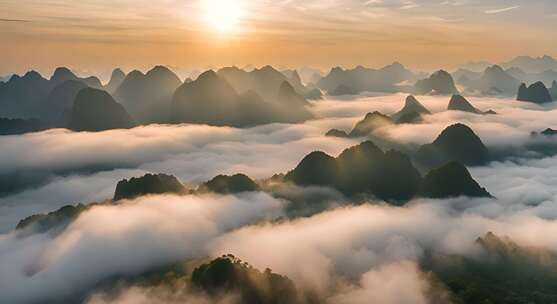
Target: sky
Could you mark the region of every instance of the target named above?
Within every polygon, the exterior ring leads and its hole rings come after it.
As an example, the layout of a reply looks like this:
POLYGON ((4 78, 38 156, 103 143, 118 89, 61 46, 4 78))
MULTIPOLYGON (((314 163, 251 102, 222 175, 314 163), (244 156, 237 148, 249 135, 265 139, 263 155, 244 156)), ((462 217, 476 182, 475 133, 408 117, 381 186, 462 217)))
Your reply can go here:
POLYGON ((518 55, 540 56, 545 55, 557 56, 557 40, 552 39, 557 23, 557 2, 550 0, 284 0, 95 0, 0 0, 0 74, 19 73, 32 69, 47 73, 57 66, 68 66, 80 71, 96 71, 118 67, 126 69, 146 67, 161 63, 172 67, 201 69, 216 66, 252 64, 258 66, 266 64, 288 67, 312 66, 324 69, 339 65, 349 67, 357 65, 381 66, 397 60, 412 68, 429 69, 454 66, 471 61, 487 60, 493 62, 507 61, 518 55))

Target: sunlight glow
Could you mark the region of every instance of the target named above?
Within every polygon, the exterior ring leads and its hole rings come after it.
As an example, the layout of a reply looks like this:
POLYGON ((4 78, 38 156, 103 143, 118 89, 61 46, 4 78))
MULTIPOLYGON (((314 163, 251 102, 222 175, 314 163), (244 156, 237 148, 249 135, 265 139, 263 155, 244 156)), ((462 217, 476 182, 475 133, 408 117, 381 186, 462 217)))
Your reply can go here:
POLYGON ((246 15, 246 11, 242 1, 234 0, 205 0, 205 5, 207 13, 207 21, 209 26, 213 29, 219 32, 224 33, 236 32, 240 30, 241 19, 246 15))

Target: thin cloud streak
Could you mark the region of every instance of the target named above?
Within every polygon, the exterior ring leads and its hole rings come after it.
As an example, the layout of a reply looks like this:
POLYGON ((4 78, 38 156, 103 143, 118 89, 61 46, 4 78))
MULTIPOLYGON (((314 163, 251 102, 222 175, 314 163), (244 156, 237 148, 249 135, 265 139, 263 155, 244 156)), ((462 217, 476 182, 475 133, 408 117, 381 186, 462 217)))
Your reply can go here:
POLYGON ((520 5, 516 5, 518 6, 513 6, 500 9, 488 10, 484 12, 487 14, 497 14, 510 11, 517 9, 521 7, 520 5))

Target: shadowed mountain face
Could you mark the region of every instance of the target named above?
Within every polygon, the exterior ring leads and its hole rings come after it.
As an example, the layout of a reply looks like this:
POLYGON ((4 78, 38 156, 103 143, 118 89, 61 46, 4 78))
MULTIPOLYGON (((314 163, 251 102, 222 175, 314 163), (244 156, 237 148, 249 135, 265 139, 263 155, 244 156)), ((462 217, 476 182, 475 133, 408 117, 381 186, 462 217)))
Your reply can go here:
POLYGON ((399 85, 403 81, 414 81, 417 76, 399 63, 394 63, 378 70, 366 68, 359 66, 350 70, 345 70, 339 67, 334 68, 325 76, 319 80, 318 87, 326 91, 331 95, 337 95, 358 94, 362 92, 393 92, 406 91, 409 89, 399 85))
POLYGON ((476 91, 488 95, 504 95, 511 96, 515 94, 520 84, 520 81, 512 76, 497 65, 495 65, 487 68, 479 79, 469 81, 468 83, 463 83, 467 88, 467 90, 476 91))
POLYGON ((11 77, 9 81, 0 87, 0 116, 10 118, 37 118, 38 116, 37 111, 43 98, 48 95, 48 94, 52 88, 52 84, 38 73, 33 71, 27 73, 22 77, 15 75, 11 77))
POLYGON ((394 120, 398 122, 402 117, 406 118, 403 120, 407 120, 409 117, 409 115, 413 115, 418 114, 418 115, 427 114, 431 114, 431 112, 417 100, 414 96, 410 95, 406 99, 404 107, 398 112, 394 114, 391 116, 394 120))
POLYGON ((439 70, 431 75, 429 78, 420 80, 416 82, 415 86, 415 90, 417 94, 422 95, 430 94, 437 95, 443 95, 458 94, 458 91, 456 87, 453 79, 451 75, 447 72, 443 70, 439 70))
POLYGON ((199 76, 197 80, 184 84, 177 89, 172 102, 172 113, 174 122, 202 123, 211 125, 245 127, 274 122, 282 122, 286 123, 303 121, 313 117, 305 107, 306 100, 295 92, 289 84, 284 82, 277 88, 272 102, 264 100, 254 91, 248 91, 240 95, 225 79, 212 71, 208 71, 199 76))
POLYGON ((111 94, 114 94, 117 89, 118 89, 125 79, 126 75, 120 68, 116 68, 112 73, 109 81, 104 88, 105 90, 111 94))
POLYGON ((423 145, 417 152, 416 157, 420 162, 429 167, 433 167, 438 166, 449 161, 457 161, 466 165, 476 166, 486 164, 489 160, 489 154, 488 150, 479 137, 468 126, 461 124, 455 124, 445 129, 432 144, 423 145))
POLYGON ((300 162, 296 168, 286 174, 284 180, 302 186, 320 186, 333 188, 350 197, 357 197, 361 195, 371 195, 396 205, 400 205, 417 196, 422 196, 434 198, 447 198, 457 196, 491 197, 488 193, 475 182, 465 167, 459 163, 451 162, 440 168, 433 170, 426 176, 428 182, 423 182, 420 173, 416 170, 407 156, 402 153, 392 150, 385 153, 370 141, 366 141, 359 145, 345 150, 336 158, 319 151, 313 152, 308 155, 300 162))
POLYGON ((102 84, 98 78, 93 76, 85 78, 81 78, 77 76, 71 71, 67 68, 63 67, 58 67, 50 78, 51 87, 52 86, 54 87, 67 81, 79 81, 90 87, 100 89, 102 88, 102 84))
POLYGON ((328 131, 325 136, 332 137, 346 138, 350 136, 345 132, 345 131, 337 129, 332 129, 328 131))
POLYGON ((101 90, 90 88, 85 88, 78 93, 73 106, 69 126, 69 128, 75 131, 100 131, 112 129, 122 129, 134 127, 134 122, 122 105, 118 103, 106 92, 101 90))
POLYGON ((505 68, 511 68, 513 67, 518 68, 529 73, 541 73, 548 70, 553 70, 557 71, 557 60, 548 55, 541 57, 534 58, 527 56, 521 56, 517 57, 510 61, 502 64, 505 68))
POLYGON ((309 93, 309 91, 302 83, 297 73, 292 73, 291 77, 288 77, 270 66, 265 66, 265 67, 248 72, 235 67, 231 67, 223 68, 217 71, 218 75, 226 80, 237 92, 242 93, 249 91, 254 91, 266 101, 268 102, 281 104, 281 99, 278 100, 282 85, 289 84, 293 91, 303 99, 305 95, 309 93))
POLYGON ((173 193, 178 194, 183 193, 187 190, 176 177, 164 174, 147 174, 138 178, 125 179, 119 182, 118 181, 113 200, 129 199, 148 194, 154 194, 173 193))
POLYGON ((557 81, 553 81, 552 84, 552 88, 551 86, 550 93, 553 101, 557 100, 557 81))
POLYGON ((119 101, 139 123, 165 123, 169 121, 169 109, 172 97, 176 90, 182 83, 178 77, 166 67, 161 66, 157 66, 145 74, 138 71, 133 71, 125 77, 122 83, 114 93, 115 99, 119 101))
POLYGON ((446 198, 462 196, 475 197, 491 197, 491 195, 474 180, 466 168, 462 164, 455 162, 450 162, 440 167, 432 170, 424 177, 420 192, 421 196, 431 198, 446 198))
POLYGON ((24 219, 20 220, 16 227, 16 230, 25 230, 29 233, 43 233, 51 230, 64 228, 77 218, 80 214, 97 204, 84 205, 80 204, 75 206, 68 205, 47 214, 38 214, 32 215, 24 219))
POLYGON ((472 113, 477 114, 482 114, 483 112, 476 108, 465 98, 461 95, 453 95, 450 100, 448 105, 447 110, 452 111, 460 111, 472 113))
POLYGON ((211 192, 223 194, 258 191, 259 187, 254 181, 247 176, 243 174, 237 174, 232 176, 222 175, 216 176, 216 177, 202 185, 199 190, 203 192, 211 192))
POLYGON ((280 72, 287 77, 288 81, 294 88, 299 88, 296 90, 301 90, 300 92, 306 99, 311 100, 320 100, 324 97, 320 89, 315 86, 316 81, 309 82, 311 83, 305 82, 309 85, 305 86, 297 70, 285 70, 280 72))
POLYGON ((24 120, 26 119, 16 119, 0 118, 0 135, 16 135, 44 130, 46 127, 44 123, 38 120, 34 119, 24 120))
POLYGON ((412 165, 409 159, 404 155, 395 151, 389 151, 385 153, 371 142, 367 141, 357 146, 347 149, 336 158, 330 156, 322 152, 314 152, 305 157, 295 169, 291 171, 285 176, 285 180, 303 186, 325 186, 334 188, 349 196, 364 194, 374 195, 379 198, 391 201, 404 201, 409 199, 417 193, 421 180, 420 174, 412 165))
POLYGON ((90 87, 101 88, 102 85, 99 79, 95 77, 81 78, 77 76, 67 68, 57 68, 50 80, 45 79, 38 73, 34 71, 29 72, 22 77, 15 75, 6 83, 3 83, 0 87, 0 117, 17 118, 38 118, 46 123, 56 125, 60 124, 64 115, 64 111, 70 108, 78 88, 90 87))
POLYGON ((75 80, 69 80, 59 84, 50 92, 45 100, 41 104, 41 113, 40 118, 46 121, 51 125, 56 126, 67 126, 70 113, 78 93, 81 90, 88 87, 85 83, 75 80))
POLYGON ((293 282, 286 277, 273 273, 269 268, 262 272, 237 259, 231 255, 227 255, 200 266, 194 270, 191 277, 192 285, 197 288, 205 292, 216 299, 220 298, 224 294, 237 294, 239 298, 239 303, 252 304, 259 304, 302 303, 300 296, 293 282))
POLYGON ((350 132, 349 137, 364 137, 370 135, 375 129, 394 124, 393 119, 381 113, 376 111, 376 112, 366 114, 363 120, 357 122, 353 130, 350 132))
POLYGON ((515 78, 525 83, 533 83, 539 81, 543 82, 547 86, 551 86, 552 82, 557 79, 557 71, 551 70, 547 70, 543 72, 539 73, 528 73, 518 68, 514 67, 506 70, 506 72, 515 78))
POLYGON ((545 103, 551 102, 553 99, 545 85, 541 82, 537 82, 527 87, 523 82, 520 86, 518 91, 517 100, 531 102, 540 104, 545 103))
POLYGON ((445 255, 430 255, 421 265, 427 271, 432 271, 441 282, 452 292, 456 299, 453 303, 482 303, 505 304, 538 303, 555 303, 557 299, 557 256, 549 250, 538 248, 522 247, 507 237, 501 237, 489 232, 484 236, 477 239, 475 244, 480 253, 473 256, 445 255))

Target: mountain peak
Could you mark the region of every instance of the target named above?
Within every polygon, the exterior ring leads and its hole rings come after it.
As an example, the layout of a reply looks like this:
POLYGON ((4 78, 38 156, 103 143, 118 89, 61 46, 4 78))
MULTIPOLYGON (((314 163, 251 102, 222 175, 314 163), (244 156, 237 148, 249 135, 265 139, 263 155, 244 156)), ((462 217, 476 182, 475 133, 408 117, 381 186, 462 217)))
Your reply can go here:
POLYGON ((431 114, 431 112, 416 99, 413 95, 408 95, 405 101, 405 106, 398 112, 392 115, 392 118, 398 122, 401 118, 405 116, 409 118, 409 115, 419 119, 421 114, 431 114))
POLYGON ((464 164, 473 166, 486 164, 489 160, 489 151, 482 141, 471 128, 461 123, 457 123, 448 127, 442 131, 438 137, 434 140, 432 144, 424 145, 417 151, 417 158, 424 164, 428 166, 437 166, 449 161, 457 161, 464 164))
POLYGON ((50 80, 59 81, 63 81, 77 79, 77 76, 69 69, 65 67, 58 67, 54 72, 50 80))
POLYGON ((549 91, 543 82, 539 81, 527 87, 525 83, 521 84, 518 91, 517 100, 538 103, 538 104, 551 102, 553 99, 549 91))
POLYGON ((457 162, 452 161, 438 168, 432 170, 424 177, 421 192, 421 196, 432 198, 446 198, 462 196, 477 197, 493 197, 486 189, 481 187, 473 178, 465 166, 457 162))
POLYGON ((454 111, 460 111, 478 114, 481 114, 482 112, 476 108, 465 98, 462 95, 456 94, 451 97, 451 98, 449 102, 448 109, 449 111, 453 110, 454 111))

